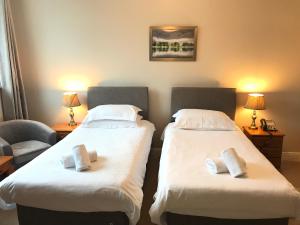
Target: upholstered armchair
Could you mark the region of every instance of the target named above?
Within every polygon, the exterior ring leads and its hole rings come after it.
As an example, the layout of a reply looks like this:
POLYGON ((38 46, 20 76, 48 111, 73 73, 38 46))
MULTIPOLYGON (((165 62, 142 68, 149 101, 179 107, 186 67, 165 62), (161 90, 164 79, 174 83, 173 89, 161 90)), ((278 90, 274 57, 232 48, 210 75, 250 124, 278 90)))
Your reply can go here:
POLYGON ((16 168, 19 168, 27 163, 56 143, 56 132, 44 124, 36 121, 28 120, 12 120, 10 121, 0 122, 0 152, 2 149, 3 155, 9 155, 14 157, 14 164, 16 168))

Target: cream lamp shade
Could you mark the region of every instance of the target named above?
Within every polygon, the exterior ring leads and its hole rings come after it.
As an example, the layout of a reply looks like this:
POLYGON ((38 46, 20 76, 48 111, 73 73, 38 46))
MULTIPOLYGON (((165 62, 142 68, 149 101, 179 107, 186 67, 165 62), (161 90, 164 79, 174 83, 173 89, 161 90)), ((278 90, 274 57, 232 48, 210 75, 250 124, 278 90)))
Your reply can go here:
POLYGON ((70 126, 76 126, 77 124, 74 119, 74 113, 72 108, 75 107, 80 106, 81 104, 78 98, 78 97, 77 93, 73 92, 65 92, 63 98, 63 103, 65 107, 69 107, 70 111, 69 112, 70 120, 68 124, 70 126))
POLYGON ((81 105, 80 101, 79 101, 77 93, 73 92, 67 92, 65 93, 64 94, 63 99, 63 103, 65 107, 76 107, 81 105))
POLYGON ((265 108, 265 102, 264 95, 262 94, 254 93, 250 93, 252 94, 248 94, 247 102, 246 103, 244 107, 244 108, 253 110, 252 118, 252 122, 249 128, 252 129, 258 129, 258 127, 256 125, 255 121, 257 117, 256 114, 256 110, 264 110, 265 108))
POLYGON ((265 108, 265 101, 264 96, 263 94, 253 93, 251 94, 249 94, 248 97, 247 101, 244 107, 245 108, 255 110, 264 110, 265 108))

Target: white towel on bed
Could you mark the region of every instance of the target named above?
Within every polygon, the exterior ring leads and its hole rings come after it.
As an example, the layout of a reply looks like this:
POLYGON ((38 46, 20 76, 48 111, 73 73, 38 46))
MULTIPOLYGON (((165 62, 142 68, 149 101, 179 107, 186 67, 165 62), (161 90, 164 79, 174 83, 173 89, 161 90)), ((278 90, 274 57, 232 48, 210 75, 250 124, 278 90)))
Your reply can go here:
MULTIPOLYGON (((209 172, 213 174, 228 173, 229 171, 227 167, 221 158, 207 158, 205 161, 206 166, 209 172)), ((240 159, 243 165, 246 167, 246 161, 242 158, 240 156, 240 159)))
POLYGON ((97 161, 98 157, 97 152, 96 150, 90 150, 92 151, 88 151, 90 161, 93 162, 97 161))
MULTIPOLYGON (((61 157, 60 161, 64 168, 71 168, 75 167, 75 162, 73 156, 73 154, 71 153, 67 154, 66 154, 61 157)), ((91 150, 93 151, 88 151, 90 161, 93 162, 97 161, 98 155, 97 156, 97 151, 95 150, 91 150)))
POLYGON ((226 166, 223 161, 219 158, 207 158, 205 161, 206 166, 209 172, 213 174, 226 173, 228 173, 229 172, 226 166))
POLYGON ((81 144, 83 145, 77 145, 72 148, 72 153, 75 164, 76 171, 82 171, 87 170, 90 168, 91 164, 89 157, 89 155, 85 147, 85 145, 81 144))
POLYGON ((246 172, 246 165, 244 164, 243 163, 241 159, 237 153, 233 148, 230 148, 225 150, 221 153, 221 157, 223 161, 228 169, 231 176, 236 177, 238 177, 244 175, 246 172))

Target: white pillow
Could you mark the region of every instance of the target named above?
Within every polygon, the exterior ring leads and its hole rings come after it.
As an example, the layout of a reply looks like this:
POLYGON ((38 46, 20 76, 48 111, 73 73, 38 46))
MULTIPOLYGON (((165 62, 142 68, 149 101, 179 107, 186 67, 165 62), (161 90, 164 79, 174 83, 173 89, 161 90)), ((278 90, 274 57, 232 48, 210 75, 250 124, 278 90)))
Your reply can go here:
POLYGON ((97 128, 110 129, 127 128, 137 128, 139 125, 140 121, 135 121, 137 122, 132 121, 116 120, 99 120, 95 121, 90 121, 92 122, 82 124, 82 127, 87 128, 97 128))
POLYGON ((176 118, 174 127, 183 129, 202 130, 236 130, 236 128, 235 124, 225 113, 218 111, 209 110, 195 109, 181 109, 176 113, 172 116, 176 118))
POLYGON ((135 106, 131 105, 100 105, 88 111, 88 113, 82 123, 88 123, 92 121, 103 120, 117 120, 132 121, 136 121, 138 118, 138 112, 143 110, 135 106))

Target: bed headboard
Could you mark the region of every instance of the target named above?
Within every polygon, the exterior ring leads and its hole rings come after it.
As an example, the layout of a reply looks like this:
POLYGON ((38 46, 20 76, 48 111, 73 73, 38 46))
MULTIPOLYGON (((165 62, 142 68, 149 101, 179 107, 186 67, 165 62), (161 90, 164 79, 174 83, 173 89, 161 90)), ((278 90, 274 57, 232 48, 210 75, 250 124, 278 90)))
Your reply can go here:
POLYGON ((236 95, 235 88, 218 88, 196 87, 172 87, 171 106, 171 116, 179 110, 185 108, 192 108, 214 110, 221 111, 227 114, 230 118, 234 120, 236 108, 236 95))
POLYGON ((148 107, 149 103, 148 102, 148 87, 89 87, 88 90, 87 103, 88 109, 94 108, 99 105, 108 104, 129 104, 137 106, 143 110, 140 114, 144 119, 148 119, 148 111, 149 111, 148 107))

